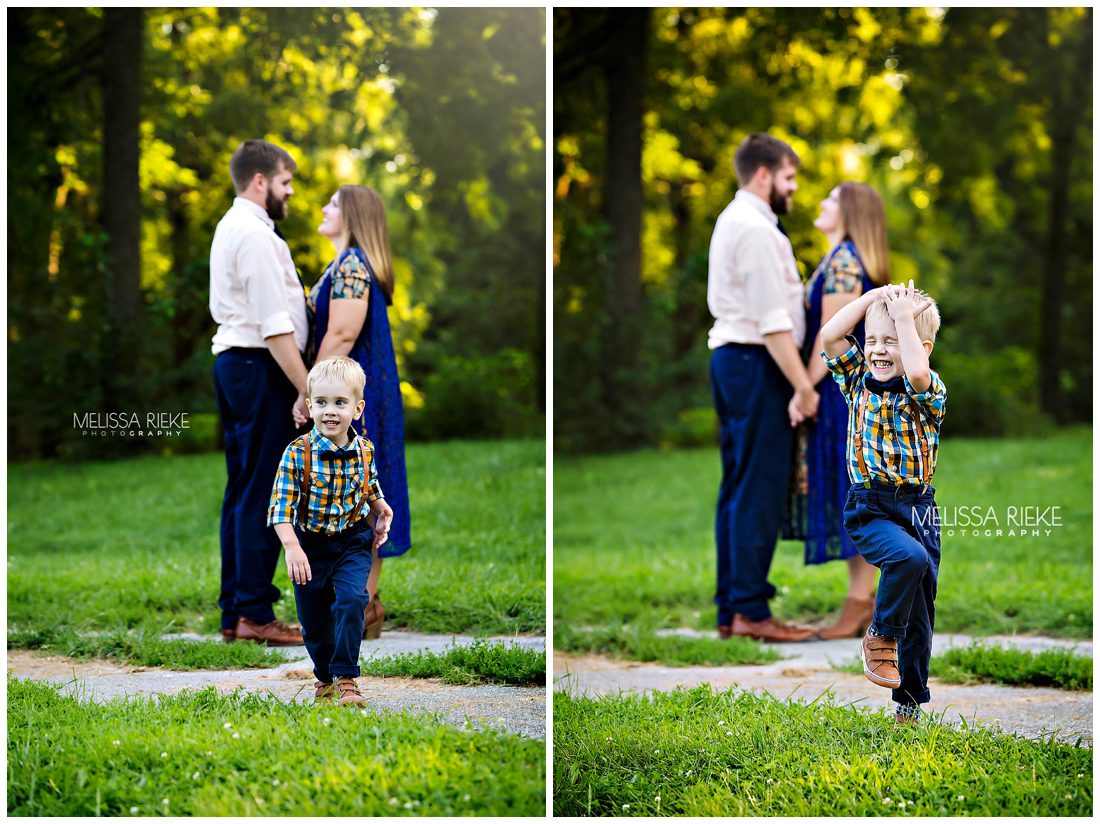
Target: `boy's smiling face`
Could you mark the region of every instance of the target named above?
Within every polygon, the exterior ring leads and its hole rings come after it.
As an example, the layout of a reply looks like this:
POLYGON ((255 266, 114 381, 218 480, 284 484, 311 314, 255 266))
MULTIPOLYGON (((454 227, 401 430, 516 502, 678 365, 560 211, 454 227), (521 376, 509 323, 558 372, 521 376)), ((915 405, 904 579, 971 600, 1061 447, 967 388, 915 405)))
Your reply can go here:
POLYGON ((365 403, 362 399, 354 400, 353 389, 338 380, 322 379, 314 382, 310 396, 306 401, 312 418, 319 432, 338 446, 343 447, 349 442, 347 433, 352 421, 362 413, 365 403))
POLYGON ((873 377, 880 381, 886 381, 903 374, 902 364, 895 323, 883 312, 869 313, 865 323, 865 356, 873 377))

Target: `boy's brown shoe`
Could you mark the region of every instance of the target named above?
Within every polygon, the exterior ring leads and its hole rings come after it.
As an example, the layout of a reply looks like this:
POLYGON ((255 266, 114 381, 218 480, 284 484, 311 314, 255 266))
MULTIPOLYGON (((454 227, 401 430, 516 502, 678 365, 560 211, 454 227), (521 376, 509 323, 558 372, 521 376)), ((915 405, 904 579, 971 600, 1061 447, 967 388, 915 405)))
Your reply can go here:
POLYGON ((318 702, 331 702, 335 694, 335 685, 331 682, 316 681, 314 685, 315 687, 315 700, 318 702))
POLYGON ((278 620, 274 620, 266 624, 260 624, 241 617, 238 622, 236 632, 236 640, 245 640, 257 642, 272 646, 294 646, 304 644, 301 629, 295 626, 288 625, 278 620))
POLYGON ((897 642, 895 638, 875 635, 869 629, 861 643, 859 650, 866 678, 876 685, 888 688, 900 687, 901 680, 897 656, 897 642))
POLYGON ((338 706, 358 706, 366 704, 366 700, 362 695, 355 679, 350 677, 338 677, 335 683, 335 689, 339 694, 339 698, 337 702, 338 706))

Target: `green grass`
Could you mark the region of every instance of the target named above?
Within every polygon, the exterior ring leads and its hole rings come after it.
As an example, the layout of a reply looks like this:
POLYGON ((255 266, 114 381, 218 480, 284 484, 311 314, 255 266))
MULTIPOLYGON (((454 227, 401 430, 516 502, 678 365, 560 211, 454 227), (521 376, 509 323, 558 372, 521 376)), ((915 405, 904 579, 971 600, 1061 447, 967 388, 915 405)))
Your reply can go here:
POLYGON ((675 666, 713 666, 769 663, 780 659, 782 655, 776 650, 751 639, 734 637, 720 643, 708 638, 655 635, 651 629, 626 626, 601 628, 593 630, 575 630, 567 626, 555 627, 554 644, 556 649, 577 654, 595 653, 644 662, 658 662, 675 666))
MULTIPOLYGON (((79 635, 132 629, 147 633, 189 631, 216 634, 219 627, 218 597, 220 568, 218 524, 225 479, 224 455, 207 454, 194 456, 145 457, 114 462, 13 464, 8 471, 8 623, 16 642, 70 631, 79 635)), ((428 632, 503 634, 545 631, 545 478, 543 441, 456 442, 410 445, 407 452, 414 545, 407 555, 385 561, 381 590, 390 624, 428 632)), ((284 593, 275 610, 281 620, 296 621, 292 593, 281 558, 274 581, 284 593)))
POLYGON ((8 814, 14 816, 357 816, 541 816, 545 807, 545 743, 500 733, 453 728, 431 715, 363 713, 331 706, 301 705, 239 693, 220 697, 213 688, 154 699, 117 700, 101 704, 62 697, 53 686, 10 678, 7 683, 8 768, 8 814))
POLYGON ((546 686, 546 653, 540 650, 533 650, 510 644, 495 643, 479 640, 467 646, 453 645, 440 654, 425 651, 361 660, 362 674, 386 677, 441 678, 447 684, 468 684, 495 683, 523 686, 546 686))
POLYGON ((1075 654, 1069 650, 1046 650, 1038 653, 984 644, 973 644, 966 647, 952 648, 933 658, 930 665, 930 674, 950 683, 968 683, 987 682, 1014 685, 1044 686, 1070 690, 1091 690, 1093 683, 1093 658, 1075 654))
POLYGON ((979 728, 956 728, 928 720, 915 727, 896 727, 891 715, 836 705, 823 698, 809 706, 746 693, 719 692, 704 687, 651 695, 590 699, 554 693, 554 815, 559 816, 892 816, 901 815, 1090 816, 1092 808, 1092 750, 1050 740, 1035 742, 979 728))
POLYGON ((37 628, 30 630, 14 630, 8 633, 8 648, 38 649, 82 660, 97 658, 113 660, 126 664, 169 667, 176 670, 200 670, 241 669, 277 666, 287 660, 277 651, 258 644, 212 642, 162 638, 157 634, 140 631, 116 629, 82 634, 69 629, 37 628))
MULTIPOLYGON (((713 518, 720 473, 718 446, 708 449, 663 451, 649 450, 620 455, 561 458, 555 461, 554 618, 556 627, 584 627, 605 634, 629 624, 640 640, 634 647, 649 650, 655 629, 685 626, 712 630, 716 622, 713 518)), ((1092 636, 1092 434, 1086 427, 1064 429, 1042 438, 1007 440, 947 439, 942 445, 936 480, 937 503, 947 511, 957 507, 996 508, 1003 532, 1008 530, 1007 506, 1060 507, 1061 524, 1050 536, 1002 537, 966 534, 945 526, 937 603, 937 631, 978 635, 1035 633, 1071 638, 1092 636)), ((805 567, 801 542, 780 542, 769 578, 780 590, 771 607, 781 619, 809 621, 836 613, 842 605, 848 581, 844 562, 805 567)), ((578 640, 580 629, 563 634, 572 649, 599 646, 599 640, 578 640)), ((709 661, 721 660, 726 642, 707 640, 709 661)), ((632 648, 625 644, 611 653, 631 658, 632 648)), ((672 645, 666 644, 668 654, 657 659, 675 664, 672 645)))

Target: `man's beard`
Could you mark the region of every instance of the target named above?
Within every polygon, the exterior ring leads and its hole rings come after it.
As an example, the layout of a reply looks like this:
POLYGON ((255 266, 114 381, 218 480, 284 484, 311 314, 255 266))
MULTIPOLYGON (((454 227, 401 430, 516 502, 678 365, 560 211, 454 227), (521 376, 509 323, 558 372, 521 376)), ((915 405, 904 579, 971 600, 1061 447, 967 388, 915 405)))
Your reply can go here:
POLYGON ((265 208, 269 217, 273 220, 280 220, 286 218, 288 209, 286 198, 280 199, 275 197, 273 191, 269 189, 266 196, 265 204, 265 208))
POLYGON ((789 197, 780 195, 774 183, 773 182, 769 196, 769 204, 772 210, 778 217, 788 213, 790 205, 789 197))

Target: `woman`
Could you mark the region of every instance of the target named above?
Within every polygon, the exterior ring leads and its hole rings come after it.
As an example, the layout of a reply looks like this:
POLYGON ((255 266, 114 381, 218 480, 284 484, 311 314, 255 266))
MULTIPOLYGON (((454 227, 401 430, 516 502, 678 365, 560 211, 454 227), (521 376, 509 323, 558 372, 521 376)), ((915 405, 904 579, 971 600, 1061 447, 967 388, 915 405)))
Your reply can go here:
MULTIPOLYGON (((805 539, 805 564, 821 564, 831 560, 846 559, 848 567, 848 594, 837 622, 818 632, 822 639, 862 637, 871 621, 874 607, 873 592, 877 572, 858 552, 843 527, 843 507, 850 483, 847 470, 846 449, 848 406, 821 358, 820 329, 841 307, 871 288, 890 282, 884 207, 879 194, 869 185, 848 182, 837 185, 823 202, 814 226, 828 237, 830 250, 806 285, 806 342, 802 352, 811 379, 821 396, 816 418, 803 426, 799 435, 794 486, 785 536, 805 539)), ((862 322, 854 332, 862 347, 864 335, 862 322)))
POLYGON ((378 593, 383 558, 404 554, 411 546, 410 521, 405 462, 403 408, 396 362, 386 307, 392 303, 394 272, 385 211, 379 194, 366 186, 342 186, 322 210, 324 218, 317 230, 334 244, 335 256, 307 297, 317 361, 330 356, 347 356, 356 360, 366 373, 365 408, 362 417, 352 423, 356 431, 369 437, 375 446, 377 468, 383 493, 394 514, 388 542, 375 552, 367 585, 371 600, 366 608, 364 638, 379 638, 385 612, 378 593))

